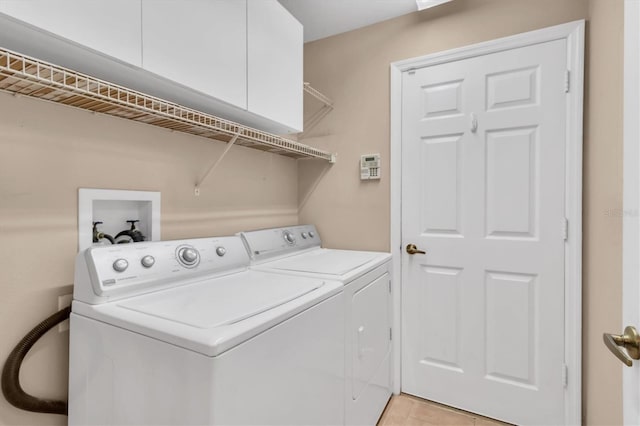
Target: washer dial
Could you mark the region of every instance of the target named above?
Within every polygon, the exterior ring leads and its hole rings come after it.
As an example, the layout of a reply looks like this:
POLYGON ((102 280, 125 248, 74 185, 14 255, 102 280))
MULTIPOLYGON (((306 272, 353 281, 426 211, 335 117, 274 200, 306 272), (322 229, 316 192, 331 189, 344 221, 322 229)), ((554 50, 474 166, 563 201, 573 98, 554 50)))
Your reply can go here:
POLYGON ((141 263, 143 267, 148 268, 152 267, 155 263, 155 259, 154 257, 150 255, 146 255, 141 259, 141 263))
POLYGON ((127 260, 122 258, 115 260, 113 264, 113 269, 117 272, 123 272, 128 268, 129 264, 127 260))
POLYGON ((287 230, 286 229, 283 233, 283 238, 286 243, 290 245, 296 244, 295 243, 295 239, 294 235, 291 231, 287 230))
POLYGON ((177 252, 177 259, 181 265, 188 268, 192 268, 198 265, 200 258, 199 252, 193 247, 187 245, 178 247, 177 252))

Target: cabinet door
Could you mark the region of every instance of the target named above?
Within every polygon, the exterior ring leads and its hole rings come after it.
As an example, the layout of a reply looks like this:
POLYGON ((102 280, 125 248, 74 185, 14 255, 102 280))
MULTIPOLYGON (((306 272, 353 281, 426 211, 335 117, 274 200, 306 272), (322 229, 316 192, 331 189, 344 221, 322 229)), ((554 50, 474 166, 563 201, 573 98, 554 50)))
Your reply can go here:
POLYGON ((389 275, 385 274, 355 292, 351 301, 352 314, 350 327, 351 361, 352 368, 350 377, 351 381, 351 400, 358 400, 368 387, 372 388, 369 392, 380 392, 388 396, 390 392, 389 357, 391 349, 390 331, 391 325, 391 295, 389 291, 389 275), (385 374, 380 374, 381 370, 385 374))
POLYGON ((246 0, 143 0, 142 20, 143 32, 143 68, 164 77, 246 110, 246 0))
POLYGON ((252 112, 287 126, 290 132, 303 131, 303 27, 277 0, 248 0, 248 110, 252 112))
POLYGON ((141 65, 141 0, 33 0, 29 1, 21 0, 0 0, 0 12, 55 34, 113 57, 137 66, 141 65))

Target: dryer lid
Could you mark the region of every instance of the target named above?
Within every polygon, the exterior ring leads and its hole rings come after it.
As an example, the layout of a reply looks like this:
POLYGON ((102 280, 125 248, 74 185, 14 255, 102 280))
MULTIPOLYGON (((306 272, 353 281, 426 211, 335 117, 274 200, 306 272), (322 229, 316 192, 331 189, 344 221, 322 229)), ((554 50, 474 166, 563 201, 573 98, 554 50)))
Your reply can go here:
POLYGON ((269 268, 286 271, 323 274, 340 276, 347 273, 381 257, 388 257, 388 254, 375 252, 329 249, 319 249, 288 257, 269 263, 269 268))
POLYGON ((233 324, 264 312, 298 298, 323 286, 325 282, 316 280, 290 280, 274 274, 265 274, 257 280, 247 280, 244 274, 228 276, 224 279, 201 282, 196 284, 168 290, 120 302, 118 306, 129 310, 194 327, 205 329, 233 324))

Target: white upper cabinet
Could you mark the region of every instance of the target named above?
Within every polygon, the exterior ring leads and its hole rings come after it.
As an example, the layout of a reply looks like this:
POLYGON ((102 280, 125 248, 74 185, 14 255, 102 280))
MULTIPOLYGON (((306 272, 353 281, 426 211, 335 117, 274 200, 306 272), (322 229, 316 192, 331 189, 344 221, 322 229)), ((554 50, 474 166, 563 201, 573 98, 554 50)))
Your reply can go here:
POLYGON ((144 69, 243 109, 247 109, 247 24, 246 17, 247 9, 246 0, 190 0, 186 1, 166 0, 142 0, 143 57, 142 64, 144 69))
POLYGON ((289 132, 303 131, 303 26, 276 0, 248 0, 248 13, 247 17, 248 27, 248 110, 254 113, 287 126, 289 132))
POLYGON ((141 66, 141 0, 18 0, 0 0, 0 12, 37 27, 120 60, 137 66, 141 66))
POLYGON ((189 107, 276 134, 296 133, 303 130, 303 27, 277 0, 0 0, 0 44, 7 48, 189 107))

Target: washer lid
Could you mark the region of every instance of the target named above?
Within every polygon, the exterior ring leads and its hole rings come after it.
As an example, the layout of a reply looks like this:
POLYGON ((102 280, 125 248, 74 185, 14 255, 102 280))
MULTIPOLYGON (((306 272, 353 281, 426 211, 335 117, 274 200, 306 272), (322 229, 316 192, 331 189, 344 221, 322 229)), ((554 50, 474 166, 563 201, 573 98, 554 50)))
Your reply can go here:
MULTIPOLYGON (((288 319, 341 292, 343 287, 342 283, 328 280, 258 271, 242 271, 168 289, 96 305, 74 300, 72 306, 72 314, 86 317, 149 337, 210 356, 217 356, 288 319)), ((339 315, 344 309, 341 303, 332 302, 331 307, 335 309, 335 315, 339 315)))
POLYGON ((267 267, 279 270, 295 272, 324 274, 340 276, 360 267, 365 264, 381 258, 386 259, 390 255, 385 253, 360 251, 329 249, 319 249, 292 256, 270 262, 267 267))
POLYGON ((118 303, 120 307, 167 320, 205 329, 232 324, 269 310, 309 293, 323 286, 325 282, 317 281, 284 280, 276 275, 266 275, 255 281, 248 280, 243 276, 232 276, 226 279, 177 288, 155 293, 142 298, 136 298, 118 303))

